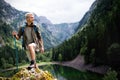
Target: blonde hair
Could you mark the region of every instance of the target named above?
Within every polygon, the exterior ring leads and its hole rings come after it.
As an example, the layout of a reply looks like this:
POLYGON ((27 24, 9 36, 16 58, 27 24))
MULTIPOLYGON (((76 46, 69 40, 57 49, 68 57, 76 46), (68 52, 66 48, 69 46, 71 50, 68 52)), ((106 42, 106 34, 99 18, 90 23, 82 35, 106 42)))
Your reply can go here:
POLYGON ((34 14, 29 12, 30 13, 26 13, 25 16, 26 19, 27 17, 28 19, 29 15, 33 15, 34 17, 34 14))

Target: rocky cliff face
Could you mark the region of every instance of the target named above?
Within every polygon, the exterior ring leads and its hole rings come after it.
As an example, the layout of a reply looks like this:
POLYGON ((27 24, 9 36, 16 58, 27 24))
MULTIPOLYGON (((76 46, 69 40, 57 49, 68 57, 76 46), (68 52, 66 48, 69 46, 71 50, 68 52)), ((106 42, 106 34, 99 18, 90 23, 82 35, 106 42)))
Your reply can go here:
POLYGON ((15 8, 11 6, 3 0, 0 0, 0 5, 1 3, 0 8, 0 20, 1 20, 9 24, 12 22, 13 22, 13 20, 19 16, 21 14, 20 11, 16 10, 15 8))
POLYGON ((79 23, 77 22, 75 23, 69 23, 55 24, 55 27, 56 29, 53 33, 53 35, 57 37, 56 38, 62 42, 63 41, 67 39, 71 38, 71 36, 75 33, 79 23))
POLYGON ((56 43, 60 43, 69 38, 75 33, 78 26, 79 22, 73 23, 68 23, 54 24, 49 20, 45 17, 43 16, 37 17, 36 15, 36 19, 37 23, 40 23, 42 27, 43 28, 49 32, 50 32, 51 35, 56 39, 57 39, 58 42, 56 43))

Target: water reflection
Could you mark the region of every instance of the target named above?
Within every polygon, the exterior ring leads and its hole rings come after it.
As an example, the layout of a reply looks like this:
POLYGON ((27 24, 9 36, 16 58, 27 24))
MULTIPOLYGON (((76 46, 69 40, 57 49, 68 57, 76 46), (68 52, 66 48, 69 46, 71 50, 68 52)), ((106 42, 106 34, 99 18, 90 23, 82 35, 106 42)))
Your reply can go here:
POLYGON ((59 80, 101 80, 101 76, 97 74, 88 72, 82 72, 72 68, 58 65, 44 65, 46 66, 41 66, 38 68, 45 70, 47 70, 52 73, 53 76, 59 80))

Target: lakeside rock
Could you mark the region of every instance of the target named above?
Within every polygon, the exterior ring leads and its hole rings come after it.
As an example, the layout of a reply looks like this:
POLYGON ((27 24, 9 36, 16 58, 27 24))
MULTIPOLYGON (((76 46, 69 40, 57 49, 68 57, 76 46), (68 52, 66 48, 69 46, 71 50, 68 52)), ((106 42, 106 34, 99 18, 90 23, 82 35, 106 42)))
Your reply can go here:
POLYGON ((23 68, 19 71, 14 75, 12 75, 14 76, 10 78, 6 78, 0 77, 0 80, 58 80, 56 79, 52 76, 53 75, 48 72, 49 71, 44 71, 38 68, 34 68, 30 70, 26 69, 27 68, 23 68))

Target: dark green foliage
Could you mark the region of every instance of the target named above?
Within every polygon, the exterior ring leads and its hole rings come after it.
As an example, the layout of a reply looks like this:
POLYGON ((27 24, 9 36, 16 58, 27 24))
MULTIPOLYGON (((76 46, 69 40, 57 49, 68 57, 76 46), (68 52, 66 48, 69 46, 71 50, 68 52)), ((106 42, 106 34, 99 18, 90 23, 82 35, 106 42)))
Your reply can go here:
POLYGON ((14 46, 14 40, 11 34, 12 30, 13 29, 9 26, 11 25, 8 25, 5 23, 1 21, 0 24, 0 35, 4 41, 5 45, 5 46, 0 47, 0 66, 1 64, 0 69, 4 69, 12 67, 16 65, 16 56, 15 49, 18 49, 17 50, 17 51, 19 58, 18 59, 19 63, 22 63, 22 60, 25 60, 26 62, 27 57, 26 59, 25 52, 21 49, 19 49, 18 45, 17 48, 16 48, 14 46))
POLYGON ((0 36, 1 36, 6 40, 8 39, 5 37, 10 37, 11 35, 12 27, 11 29, 10 25, 8 25, 2 21, 0 19, 0 36))
POLYGON ((107 73, 103 78, 103 80, 118 80, 117 77, 117 72, 113 70, 110 69, 107 73))
MULTIPOLYGON (((120 11, 119 9, 120 1, 116 0, 112 1, 114 0, 101 0, 100 2, 99 0, 96 8, 93 12, 91 16, 90 20, 87 26, 86 27, 85 32, 87 37, 87 41, 89 41, 85 43, 87 43, 88 52, 86 53, 85 54, 85 58, 87 59, 86 62, 91 62, 91 58, 90 56, 92 55, 91 51, 94 47, 95 51, 95 52, 93 56, 95 61, 93 62, 96 64, 106 64, 111 63, 113 62, 108 61, 107 57, 111 55, 107 54, 107 51, 110 45, 112 45, 114 43, 118 43, 119 46, 120 42, 120 32, 118 31, 120 26, 120 23, 115 23, 120 19, 120 15, 119 15, 120 11), (117 14, 118 16, 116 16, 117 14)), ((113 55, 117 57, 113 59, 118 63, 119 62, 118 58, 116 54, 113 55)), ((118 53, 119 55, 120 51, 118 51, 118 53)))
POLYGON ((108 47, 107 53, 108 57, 107 55, 108 59, 108 61, 109 65, 113 66, 114 68, 114 66, 119 67, 120 65, 119 64, 120 60, 119 56, 120 58, 120 44, 116 43, 114 43, 109 46, 111 47, 108 47), (111 65, 111 63, 112 63, 112 64, 111 65))
POLYGON ((51 59, 59 61, 59 57, 60 55, 58 54, 61 54, 62 58, 62 60, 67 61, 67 60, 71 60, 76 57, 79 53, 80 49, 80 42, 79 44, 80 39, 79 36, 75 36, 77 37, 73 37, 69 40, 64 41, 63 44, 60 45, 56 48, 54 49, 53 47, 53 58, 51 59))
POLYGON ((97 4, 95 9, 94 9, 88 22, 88 23, 83 26, 79 32, 74 35, 71 39, 67 40, 62 44, 58 46, 59 47, 53 49, 53 58, 54 60, 58 60, 59 53, 60 54, 62 54, 62 57, 63 61, 70 60, 76 57, 79 53, 83 55, 84 55, 86 64, 87 63, 92 63, 96 65, 102 65, 100 64, 108 65, 116 67, 120 66, 120 47, 119 49, 120 41, 120 22, 119 24, 120 16, 120 0, 97 0, 97 4))
MULTIPOLYGON (((0 66, 1 64, 0 69, 3 68, 4 69, 12 67, 16 65, 16 56, 15 49, 14 49, 11 47, 7 45, 5 47, 1 47, 0 50, 0 66)), ((17 52, 19 57, 18 58, 19 63, 23 63, 22 62, 24 59, 26 62, 27 59, 24 51, 18 50, 18 52, 17 52), (21 53, 22 52, 24 53, 21 53)))

